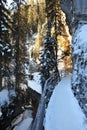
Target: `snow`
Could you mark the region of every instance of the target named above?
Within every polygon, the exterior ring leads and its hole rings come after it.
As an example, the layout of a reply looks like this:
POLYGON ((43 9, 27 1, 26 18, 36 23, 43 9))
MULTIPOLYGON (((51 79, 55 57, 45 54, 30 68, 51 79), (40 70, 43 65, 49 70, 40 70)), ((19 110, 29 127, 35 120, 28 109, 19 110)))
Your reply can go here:
POLYGON ((9 96, 12 97, 16 97, 16 93, 14 89, 10 89, 12 90, 9 90, 9 96))
POLYGON ((5 105, 9 104, 10 100, 9 102, 8 91, 7 89, 3 89, 0 93, 0 118, 2 115, 1 107, 5 105))
POLYGON ((10 6, 10 4, 14 1, 12 0, 7 0, 7 4, 9 8, 10 6))
POLYGON ((29 125, 32 121, 32 118, 27 118, 24 120, 23 121, 20 126, 15 127, 15 129, 13 130, 29 130, 29 125))
POLYGON ((23 117, 23 114, 20 114, 20 115, 16 117, 17 118, 13 120, 11 124, 13 126, 14 126, 21 122, 23 117))
POLYGON ((38 72, 35 72, 34 74, 33 72, 34 78, 33 80, 28 80, 28 86, 37 92, 41 94, 42 92, 42 88, 40 84, 40 76, 38 72))
POLYGON ((7 89, 3 89, 2 91, 1 89, 0 96, 0 118, 2 115, 1 107, 6 105, 6 106, 10 104, 13 98, 16 97, 15 89, 14 91, 13 89, 8 91, 7 89))
POLYGON ((27 85, 23 83, 22 84, 21 82, 19 87, 23 90, 26 91, 27 89, 27 85))
POLYGON ((13 130, 29 130, 30 127, 33 120, 32 115, 32 111, 30 110, 26 110, 24 113, 19 116, 18 117, 14 123, 11 125, 14 125, 12 126, 17 125, 13 130))
POLYGON ((30 81, 29 79, 28 83, 30 88, 31 88, 37 92, 41 94, 41 86, 33 80, 34 81, 30 81))
POLYGON ((7 89, 3 89, 0 93, 0 107, 6 104, 9 104, 9 100, 8 91, 7 89))
POLYGON ((25 74, 28 75, 29 73, 29 68, 28 70, 29 66, 28 64, 25 64, 25 74))
POLYGON ((79 42, 80 46, 82 41, 83 43, 87 42, 87 34, 86 36, 87 30, 87 25, 85 23, 84 25, 80 24, 79 25, 79 26, 75 34, 76 35, 75 39, 76 37, 77 41, 80 41, 80 44, 79 42), (78 35, 77 36, 77 34, 78 34, 78 35))
POLYGON ((81 107, 85 113, 86 115, 87 113, 87 105, 86 107, 87 99, 87 23, 85 24, 84 22, 86 21, 79 21, 78 26, 76 29, 75 33, 74 31, 73 39, 72 50, 73 68, 72 83, 73 90, 76 96, 76 97, 78 100, 81 107))
POLYGON ((65 77, 65 79, 64 77, 56 87, 54 91, 50 101, 48 105, 48 107, 46 111, 46 115, 44 123, 45 125, 45 130, 87 130, 87 123, 86 125, 87 121, 86 118, 83 113, 80 107, 79 106, 77 101, 72 92, 71 87, 71 78, 69 77, 65 77))
MULTIPOLYGON (((81 25, 79 24, 79 26, 73 37, 73 45, 72 46, 74 50, 74 52, 76 54, 80 53, 81 54, 81 50, 86 53, 87 52, 86 47, 87 46, 87 35, 86 34, 87 34, 87 25, 81 25)), ((86 56, 87 56, 87 55, 86 56)), ((86 58, 87 58, 87 57, 86 58)))

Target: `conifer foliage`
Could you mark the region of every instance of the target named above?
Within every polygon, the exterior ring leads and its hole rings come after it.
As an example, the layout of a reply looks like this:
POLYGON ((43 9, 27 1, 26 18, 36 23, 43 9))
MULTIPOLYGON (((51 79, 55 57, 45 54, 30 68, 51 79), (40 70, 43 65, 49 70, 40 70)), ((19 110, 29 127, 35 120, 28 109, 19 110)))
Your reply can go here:
POLYGON ((8 32, 9 24, 8 23, 10 20, 8 16, 9 16, 9 12, 6 8, 6 0, 2 0, 1 2, 0 0, 0 42, 1 44, 5 44, 9 42, 7 41, 8 39, 8 32))
POLYGON ((2 73, 3 75, 5 70, 4 69, 6 68, 7 56, 9 60, 10 56, 11 58, 11 53, 12 49, 11 51, 11 46, 9 42, 10 42, 9 39, 9 29, 11 28, 10 25, 11 21, 9 15, 10 17, 10 14, 7 8, 6 7, 6 2, 8 1, 4 0, 0 0, 0 87, 2 87, 2 73))
POLYGON ((14 29, 13 33, 12 34, 13 42, 15 50, 14 53, 15 69, 16 84, 15 84, 17 89, 19 89, 20 82, 24 81, 25 77, 25 67, 24 69, 25 64, 27 61, 26 56, 27 56, 26 52, 27 54, 26 49, 27 49, 26 46, 26 42, 27 28, 28 24, 27 23, 27 14, 28 6, 24 4, 23 5, 23 0, 14 1, 16 0, 14 0, 12 4, 13 5, 12 8, 13 10, 14 8, 12 16, 13 20, 13 24, 12 25, 14 29))
POLYGON ((55 41, 54 39, 50 37, 46 37, 43 43, 43 46, 41 52, 41 56, 40 60, 41 64, 40 71, 41 77, 41 81, 42 89, 44 86, 45 81, 49 78, 52 72, 56 70, 56 59, 54 51, 55 41))
POLYGON ((43 48, 41 54, 41 60, 40 58, 41 62, 41 66, 40 70, 41 76, 41 84, 43 89, 45 81, 50 77, 50 76, 54 71, 58 72, 57 65, 57 55, 56 57, 57 52, 55 51, 56 41, 54 37, 52 37, 51 32, 52 23, 54 22, 53 16, 51 15, 54 15, 50 12, 54 11, 52 9, 52 5, 53 1, 48 2, 50 1, 48 0, 46 2, 46 7, 47 21, 47 30, 46 37, 44 39, 43 44, 43 48))

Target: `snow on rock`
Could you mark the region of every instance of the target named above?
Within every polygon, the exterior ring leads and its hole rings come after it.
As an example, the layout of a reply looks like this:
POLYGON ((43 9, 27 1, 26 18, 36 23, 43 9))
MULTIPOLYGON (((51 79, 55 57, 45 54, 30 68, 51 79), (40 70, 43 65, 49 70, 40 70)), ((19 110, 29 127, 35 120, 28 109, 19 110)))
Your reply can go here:
POLYGON ((32 115, 32 111, 30 110, 26 110, 24 113, 19 116, 18 117, 14 123, 11 125, 15 125, 16 123, 17 126, 12 130, 30 130, 30 127, 33 120, 32 115), (17 123, 18 123, 19 124, 17 124, 17 123))
POLYGON ((30 128, 29 124, 31 124, 32 120, 32 118, 26 118, 26 119, 22 121, 21 125, 17 126, 16 126, 14 130, 29 130, 29 126, 30 128))
POLYGON ((72 92, 71 87, 71 78, 69 77, 65 77, 65 79, 64 77, 56 87, 54 91, 50 101, 48 105, 48 107, 46 111, 46 116, 44 124, 45 124, 45 130, 87 130, 86 118, 83 113, 80 107, 79 106, 77 101, 72 92))
POLYGON ((9 104, 9 100, 8 91, 7 89, 3 89, 0 93, 0 107, 6 104, 9 104))
POLYGON ((29 130, 29 126, 30 128, 29 124, 31 124, 32 120, 32 118, 27 118, 24 120, 23 121, 20 126, 15 127, 15 129, 13 130, 29 130))
POLYGON ((73 50, 73 55, 75 55, 79 54, 80 56, 84 51, 86 55, 85 56, 87 60, 87 46, 86 48, 87 44, 87 34, 86 36, 87 32, 87 25, 82 25, 84 26, 79 25, 79 26, 73 37, 73 42, 72 46, 73 50), (82 51, 83 51, 83 52, 82 53, 82 51))
POLYGON ((23 117, 23 113, 19 115, 12 121, 11 125, 12 127, 17 125, 22 121, 23 117))
POLYGON ((29 73, 29 65, 25 63, 25 74, 28 75, 29 73))
POLYGON ((87 104, 86 106, 87 102, 87 24, 85 24, 79 23, 77 28, 73 36, 72 53, 73 67, 72 82, 72 87, 75 95, 79 102, 79 103, 85 114, 86 116, 87 114, 87 104))
POLYGON ((10 89, 9 91, 9 95, 12 99, 12 97, 16 97, 16 93, 14 89, 10 89))
POLYGON ((2 115, 1 107, 7 105, 9 105, 12 101, 15 96, 16 98, 16 94, 14 89, 8 91, 7 89, 4 89, 0 91, 0 118, 2 115))
POLYGON ((34 74, 33 72, 34 78, 33 80, 29 80, 28 82, 28 86, 37 92, 41 94, 42 92, 42 88, 40 84, 40 77, 39 72, 35 72, 34 74))
POLYGON ((84 47, 86 47, 87 37, 86 33, 87 35, 87 25, 85 23, 84 25, 80 24, 79 23, 78 30, 77 28, 75 35, 74 33, 75 40, 74 38, 74 42, 78 42, 80 46, 82 43, 82 42, 85 43, 83 46, 84 50, 85 48, 84 47), (84 30, 84 31, 83 32, 83 30, 84 30), (78 34, 78 35, 77 36, 77 34, 78 34))
POLYGON ((27 85, 23 83, 22 84, 21 82, 19 87, 23 90, 26 91, 27 89, 27 85))
POLYGON ((10 102, 8 94, 8 90, 7 89, 3 89, 0 93, 0 118, 2 115, 1 107, 10 103, 10 102))

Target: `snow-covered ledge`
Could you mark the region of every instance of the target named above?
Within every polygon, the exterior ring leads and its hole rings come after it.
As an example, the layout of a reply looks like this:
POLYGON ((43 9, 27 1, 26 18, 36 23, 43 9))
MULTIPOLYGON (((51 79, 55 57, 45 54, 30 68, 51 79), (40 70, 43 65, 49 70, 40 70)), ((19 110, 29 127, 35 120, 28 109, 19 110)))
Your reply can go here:
POLYGON ((87 0, 73 0, 74 10, 73 8, 74 18, 75 20, 79 20, 78 21, 75 26, 77 28, 74 28, 73 36, 72 41, 73 39, 72 44, 72 53, 73 65, 73 69, 72 84, 74 92, 76 96, 79 101, 79 103, 86 115, 87 117, 87 10, 86 6, 87 4, 87 0))

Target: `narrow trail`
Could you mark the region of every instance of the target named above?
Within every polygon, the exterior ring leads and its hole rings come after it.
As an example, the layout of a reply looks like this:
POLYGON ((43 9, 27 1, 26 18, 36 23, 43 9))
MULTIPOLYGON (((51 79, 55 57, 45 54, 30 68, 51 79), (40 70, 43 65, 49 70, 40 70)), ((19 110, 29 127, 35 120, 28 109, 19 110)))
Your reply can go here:
POLYGON ((77 100, 76 99, 73 94, 72 90, 71 89, 71 78, 69 77, 65 77, 65 79, 64 77, 56 87, 50 100, 48 107, 46 111, 45 126, 45 130, 87 130, 87 125, 86 120, 87 120, 80 107, 78 104, 77 100))

